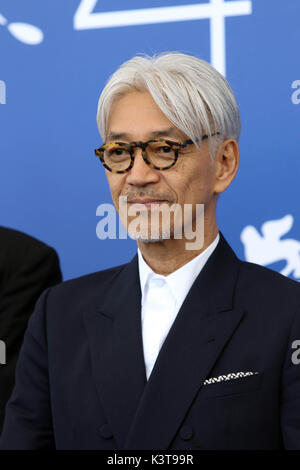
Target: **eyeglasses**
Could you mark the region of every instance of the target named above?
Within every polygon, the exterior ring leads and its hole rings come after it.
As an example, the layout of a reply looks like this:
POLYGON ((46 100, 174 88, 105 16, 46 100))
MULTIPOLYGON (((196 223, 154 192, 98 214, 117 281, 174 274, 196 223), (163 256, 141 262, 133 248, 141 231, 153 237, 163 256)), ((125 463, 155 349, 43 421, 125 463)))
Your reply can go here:
MULTIPOLYGON (((95 149, 95 154, 100 160, 104 167, 111 172, 120 174, 128 172, 133 166, 135 157, 133 152, 137 148, 141 148, 143 159, 148 166, 154 169, 161 170, 166 170, 174 166, 178 158, 179 151, 194 143, 192 140, 187 140, 182 143, 159 138, 158 140, 150 140, 146 142, 132 142, 128 143, 118 142, 112 142, 95 149)), ((208 138, 208 135, 202 136, 202 140, 208 138)), ((213 136, 221 133, 217 132, 217 133, 211 135, 213 136)))

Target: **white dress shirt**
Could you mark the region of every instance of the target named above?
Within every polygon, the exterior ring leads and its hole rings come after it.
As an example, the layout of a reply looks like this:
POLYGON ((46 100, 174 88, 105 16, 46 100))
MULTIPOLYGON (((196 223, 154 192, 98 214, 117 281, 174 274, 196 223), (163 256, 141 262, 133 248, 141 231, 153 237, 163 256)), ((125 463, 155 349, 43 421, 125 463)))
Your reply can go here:
POLYGON ((217 245, 220 237, 218 233, 214 241, 201 253, 183 266, 167 276, 160 275, 154 272, 145 261, 139 249, 138 250, 138 260, 141 291, 142 296, 141 301, 141 315, 144 356, 147 380, 149 378, 159 352, 166 337, 193 283, 217 245))

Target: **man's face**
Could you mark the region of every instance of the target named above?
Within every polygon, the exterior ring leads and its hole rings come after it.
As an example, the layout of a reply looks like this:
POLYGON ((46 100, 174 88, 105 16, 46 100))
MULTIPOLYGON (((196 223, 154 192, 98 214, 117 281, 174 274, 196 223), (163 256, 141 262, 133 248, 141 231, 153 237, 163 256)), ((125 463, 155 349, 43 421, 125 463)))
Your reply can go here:
MULTIPOLYGON (((128 227, 135 217, 126 215, 126 222, 119 210, 119 196, 127 196, 128 208, 134 208, 134 201, 144 205, 141 213, 146 214, 147 220, 151 209, 158 208, 160 203, 165 202, 170 206, 175 203, 180 205, 183 211, 184 204, 192 204, 194 218, 195 214, 195 203, 204 204, 205 212, 205 219, 209 218, 209 213, 215 213, 216 197, 214 193, 215 169, 210 157, 207 138, 203 143, 202 147, 199 151, 194 145, 188 145, 186 149, 179 153, 178 160, 174 166, 166 170, 158 170, 150 168, 144 161, 139 148, 135 149, 135 158, 134 165, 128 173, 116 174, 106 171, 113 201, 123 223, 128 227)), ((182 142, 190 138, 173 125, 156 104, 151 95, 147 92, 132 91, 122 96, 114 103, 109 117, 106 143, 120 141, 128 143, 132 141, 147 141, 151 139, 164 138, 174 141, 182 142)), ((165 229, 160 221, 160 239, 164 238, 165 229)), ((140 238, 149 240, 150 232, 140 238)), ((139 239, 135 234, 129 231, 130 236, 139 239)), ((171 226, 171 235, 175 227, 171 226)))

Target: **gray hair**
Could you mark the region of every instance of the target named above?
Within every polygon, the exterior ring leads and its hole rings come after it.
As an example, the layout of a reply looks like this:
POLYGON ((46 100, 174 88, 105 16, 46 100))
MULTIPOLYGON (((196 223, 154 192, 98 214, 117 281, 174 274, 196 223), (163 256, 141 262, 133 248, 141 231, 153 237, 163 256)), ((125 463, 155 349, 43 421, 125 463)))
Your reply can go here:
POLYGON ((112 104, 123 95, 133 90, 150 92, 155 102, 168 119, 197 145, 198 140, 201 147, 201 135, 207 134, 212 149, 212 133, 219 132, 221 141, 231 138, 239 141, 241 127, 239 109, 233 92, 227 81, 218 71, 205 61, 193 56, 176 52, 166 52, 149 56, 136 56, 122 64, 109 79, 99 98, 97 113, 97 122, 101 138, 105 141, 109 116, 112 104))

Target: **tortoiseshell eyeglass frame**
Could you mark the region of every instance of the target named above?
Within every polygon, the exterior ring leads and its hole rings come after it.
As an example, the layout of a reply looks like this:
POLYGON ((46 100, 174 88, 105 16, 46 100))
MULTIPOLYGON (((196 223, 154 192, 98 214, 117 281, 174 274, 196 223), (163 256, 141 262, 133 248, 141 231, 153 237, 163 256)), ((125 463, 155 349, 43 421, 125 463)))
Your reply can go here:
MULTIPOLYGON (((105 144, 94 150, 95 154, 100 160, 104 167, 109 171, 113 173, 120 174, 128 173, 133 166, 135 157, 134 152, 135 148, 142 148, 142 156, 144 161, 150 168, 155 169, 162 171, 166 170, 174 166, 178 159, 178 154, 179 150, 184 148, 188 145, 195 143, 191 140, 187 140, 181 143, 180 142, 176 142, 161 138, 162 139, 152 139, 148 141, 144 142, 140 141, 136 141, 128 143, 120 142, 113 142, 105 144), (165 167, 160 167, 155 165, 147 159, 146 147, 149 145, 147 144, 157 142, 165 143, 173 149, 175 150, 175 154, 174 161, 169 165, 165 167), (104 151, 117 144, 124 149, 128 150, 131 158, 128 168, 121 170, 113 170, 105 163, 104 158, 104 151)), ((203 135, 201 140, 207 139, 209 135, 203 135)), ((211 135, 213 136, 221 134, 217 132, 211 135)))

